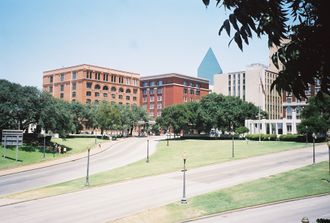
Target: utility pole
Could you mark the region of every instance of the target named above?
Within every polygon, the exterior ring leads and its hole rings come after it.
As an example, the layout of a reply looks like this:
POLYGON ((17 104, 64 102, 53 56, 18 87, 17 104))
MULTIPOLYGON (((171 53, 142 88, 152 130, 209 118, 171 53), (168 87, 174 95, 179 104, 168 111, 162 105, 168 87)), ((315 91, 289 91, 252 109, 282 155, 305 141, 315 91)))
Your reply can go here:
POLYGON ((90 149, 88 149, 87 164, 87 168, 86 181, 85 185, 88 186, 89 186, 89 167, 90 153, 90 149))

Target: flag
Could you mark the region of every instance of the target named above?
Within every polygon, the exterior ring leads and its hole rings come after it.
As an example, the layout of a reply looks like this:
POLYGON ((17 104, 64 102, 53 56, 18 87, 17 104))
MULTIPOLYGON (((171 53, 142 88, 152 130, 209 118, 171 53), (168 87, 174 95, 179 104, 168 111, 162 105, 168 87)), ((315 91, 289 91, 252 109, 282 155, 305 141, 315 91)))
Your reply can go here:
POLYGON ((263 94, 266 95, 263 83, 261 77, 260 78, 260 83, 263 94))

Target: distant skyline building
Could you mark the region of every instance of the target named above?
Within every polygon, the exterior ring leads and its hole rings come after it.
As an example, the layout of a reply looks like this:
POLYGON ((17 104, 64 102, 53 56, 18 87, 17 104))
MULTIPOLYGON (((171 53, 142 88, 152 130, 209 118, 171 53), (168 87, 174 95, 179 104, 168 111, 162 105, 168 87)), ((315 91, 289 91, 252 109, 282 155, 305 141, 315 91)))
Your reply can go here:
POLYGON ((207 52, 197 70, 198 77, 203 78, 209 80, 210 85, 213 85, 214 83, 213 78, 214 74, 219 74, 223 73, 223 72, 213 51, 211 47, 210 47, 207 52))

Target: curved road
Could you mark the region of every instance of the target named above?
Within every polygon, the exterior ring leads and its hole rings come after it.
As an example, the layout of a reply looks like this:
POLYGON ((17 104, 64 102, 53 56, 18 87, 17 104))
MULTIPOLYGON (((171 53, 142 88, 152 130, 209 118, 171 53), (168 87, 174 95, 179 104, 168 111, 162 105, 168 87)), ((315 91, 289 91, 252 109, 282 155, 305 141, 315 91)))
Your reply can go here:
POLYGON ((227 223, 240 223, 244 222, 263 223, 277 223, 281 222, 290 223, 300 223, 303 217, 308 217, 310 223, 316 222, 316 219, 321 218, 330 219, 330 195, 324 196, 305 199, 277 204, 261 207, 249 209, 227 213, 208 218, 206 218, 194 221, 187 221, 193 223, 212 223, 216 222, 227 223))
MULTIPOLYGON (((62 182, 86 176, 87 157, 73 161, 59 164, 52 166, 16 173, 3 176, 0 176, 0 195, 15 193, 62 182)), ((90 174, 96 173, 116 168, 142 159, 146 157, 147 138, 128 138, 117 142, 103 152, 90 156, 90 174)), ((160 137, 150 137, 150 154, 155 151, 156 145, 160 137)))
MULTIPOLYGON (((182 172, 172 173, 142 178, 118 183, 67 194, 3 206, 0 206, 0 215, 2 220, 7 223, 26 222, 24 223, 51 222, 72 222, 89 223, 93 222, 98 223, 111 221, 137 212, 180 200, 182 193, 182 172)), ((302 167, 311 164, 311 148, 296 150, 261 156, 193 169, 187 172, 187 191, 188 203, 190 197, 257 179, 302 167)), ((328 153, 327 146, 323 145, 316 148, 316 161, 320 162, 328 159, 328 153)), ((189 159, 186 164, 189 170, 189 159)))

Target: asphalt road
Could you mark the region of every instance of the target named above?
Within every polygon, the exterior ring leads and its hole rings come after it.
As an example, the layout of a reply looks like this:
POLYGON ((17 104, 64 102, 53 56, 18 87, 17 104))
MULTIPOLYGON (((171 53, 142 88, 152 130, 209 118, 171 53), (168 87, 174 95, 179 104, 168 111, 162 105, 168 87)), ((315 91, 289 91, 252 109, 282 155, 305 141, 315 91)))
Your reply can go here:
MULTIPOLYGON (((0 207, 0 215, 2 220, 7 223, 20 222, 30 223, 43 222, 105 222, 113 220, 147 209, 163 205, 172 202, 180 200, 182 193, 182 172, 176 172, 167 174, 133 180, 77 192, 31 201, 0 207)), ((188 171, 187 174, 187 192, 188 202, 190 197, 263 177, 265 177, 312 164, 311 148, 284 152, 240 160, 189 170, 189 158, 187 162, 188 171)), ((327 147, 325 145, 317 148, 316 161, 319 162, 328 159, 327 147)))
MULTIPOLYGON (((4 176, 0 176, 0 195, 15 193, 62 182, 86 176, 87 158, 83 158, 78 160, 38 169, 8 175, 4 176)), ((112 146, 112 147, 100 153, 94 155, 90 157, 90 174, 96 173, 116 168, 128 164, 146 157, 146 152, 147 138, 129 138, 120 141, 112 146)), ((154 152, 156 147, 157 141, 161 137, 150 137, 150 154, 154 152)))
POLYGON ((310 223, 314 223, 319 218, 326 218, 330 219, 330 195, 327 196, 317 197, 294 201, 262 207, 233 212, 199 220, 188 222, 195 223, 213 223, 217 222, 226 223, 240 223, 244 222, 263 223, 277 223, 281 222, 286 223, 300 223, 303 217, 308 217, 310 223))

